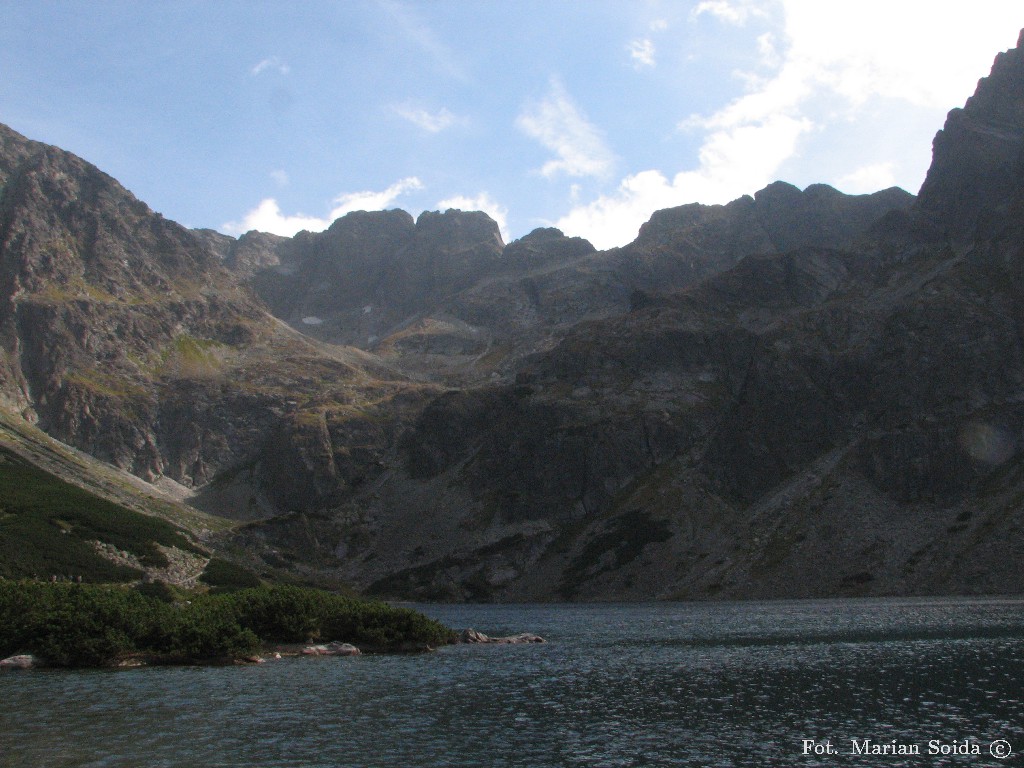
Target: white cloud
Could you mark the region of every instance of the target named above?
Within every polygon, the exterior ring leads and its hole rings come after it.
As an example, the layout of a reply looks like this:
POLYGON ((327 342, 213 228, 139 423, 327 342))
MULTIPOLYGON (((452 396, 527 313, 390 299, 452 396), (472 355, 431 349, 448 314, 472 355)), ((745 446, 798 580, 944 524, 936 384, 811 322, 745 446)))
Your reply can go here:
MULTIPOLYGON (((783 11, 774 29, 757 35, 758 71, 739 73, 747 92, 708 115, 693 115, 678 124, 679 129, 702 134, 695 167, 673 174, 654 169, 631 173, 614 191, 574 207, 555 224, 568 234, 585 236, 600 248, 623 244, 635 238, 639 227, 657 209, 694 202, 716 203, 753 193, 787 170, 818 176, 811 180, 834 183, 850 193, 868 192, 899 184, 914 192, 926 169, 913 167, 920 155, 917 148, 876 141, 870 132, 855 138, 867 126, 878 127, 878 111, 903 125, 919 120, 924 111, 935 115, 933 131, 940 127, 945 110, 963 103, 974 89, 978 77, 987 73, 995 52, 1012 46, 1024 21, 1024 9, 1017 0, 977 0, 970 13, 955 11, 951 2, 945 12, 923 12, 916 4, 877 0, 823 3, 819 0, 782 0, 777 3, 730 0, 707 0, 698 5, 691 18, 707 14, 739 27, 754 19, 770 21, 769 9, 783 11), (800 153, 811 135, 825 143, 844 138, 846 147, 863 147, 864 156, 815 156, 802 165, 800 153), (997 19, 1007 31, 1003 40, 996 39, 997 19)), ((907 131, 905 135, 927 147, 931 135, 919 137, 907 131)))
POLYGON ((762 66, 771 68, 779 66, 781 62, 776 46, 775 36, 771 32, 767 32, 757 37, 757 47, 761 60, 762 66))
POLYGON ((276 169, 278 170, 271 171, 269 175, 279 187, 285 187, 289 185, 290 181, 288 173, 282 169, 276 169))
POLYGON ((893 166, 892 162, 881 162, 862 166, 838 179, 835 184, 840 190, 850 194, 860 194, 869 193, 888 188, 896 185, 893 166))
POLYGON ((361 210, 382 210, 393 203, 398 197, 408 192, 423 189, 423 183, 416 177, 406 177, 393 184, 383 191, 365 191, 340 195, 333 201, 335 206, 330 213, 331 221, 349 212, 361 210))
POLYGON ((254 210, 247 212, 240 222, 226 222, 221 228, 226 234, 239 235, 252 230, 290 236, 302 230, 321 231, 330 225, 325 219, 300 214, 284 216, 275 198, 264 198, 254 210))
POLYGON ((782 115, 773 115, 755 122, 711 131, 699 152, 700 166, 695 170, 679 172, 670 181, 658 170, 642 171, 625 178, 614 193, 573 209, 555 224, 567 234, 584 236, 600 249, 622 245, 635 238, 641 225, 657 210, 699 201, 707 204, 724 203, 762 188, 772 181, 780 164, 791 155, 798 140, 811 126, 808 121, 782 115))
POLYGON ((704 0, 694 9, 693 14, 695 18, 707 13, 726 23, 742 26, 752 17, 764 17, 768 15, 760 4, 751 0, 704 0))
POLYGON ((635 39, 630 42, 627 48, 634 62, 634 66, 638 69, 645 67, 652 67, 656 66, 654 43, 649 39, 635 39))
POLYGON ((310 216, 302 213, 291 215, 283 214, 277 201, 272 198, 266 198, 254 209, 245 214, 240 222, 228 222, 221 227, 226 234, 237 235, 253 230, 287 236, 291 236, 302 230, 321 231, 327 228, 333 221, 349 212, 361 210, 382 210, 392 204, 398 197, 407 192, 422 189, 423 185, 417 177, 408 177, 400 180, 383 191, 365 191, 340 195, 332 201, 332 208, 326 217, 310 216))
POLYGON ((274 56, 262 60, 251 68, 250 72, 253 76, 257 76, 269 70, 275 71, 282 75, 286 75, 290 73, 290 66, 282 61, 279 57, 274 56))
POLYGON ((498 224, 503 240, 508 243, 507 217, 508 213, 507 207, 493 200, 487 192, 483 192, 475 197, 461 196, 454 196, 438 202, 438 209, 445 210, 450 208, 466 211, 481 211, 487 214, 498 224))
POLYGON ((809 80, 840 94, 855 107, 876 96, 900 99, 915 105, 947 109, 960 104, 971 94, 980 75, 986 73, 996 52, 1013 44, 1024 19, 1024 10, 1018 0, 975 0, 969 8, 944 0, 932 3, 925 13, 919 4, 884 0, 860 0, 856 2, 824 3, 819 0, 784 0, 786 34, 790 46, 785 56, 809 80), (1006 37, 1003 45, 994 41, 992 31, 1005 23, 1006 37))
POLYGON ((668 29, 669 25, 668 21, 665 19, 656 19, 650 23, 649 28, 652 32, 659 32, 664 31, 668 29))
POLYGON ((557 159, 548 161, 539 171, 548 179, 563 174, 575 177, 595 176, 602 177, 610 173, 614 158, 597 128, 590 123, 573 102, 559 81, 552 79, 548 95, 540 101, 529 105, 518 117, 516 123, 519 129, 557 155, 557 159))
POLYGON ((462 120, 445 108, 433 112, 414 106, 410 102, 392 106, 393 111, 401 117, 423 130, 432 133, 437 133, 451 127, 462 120))

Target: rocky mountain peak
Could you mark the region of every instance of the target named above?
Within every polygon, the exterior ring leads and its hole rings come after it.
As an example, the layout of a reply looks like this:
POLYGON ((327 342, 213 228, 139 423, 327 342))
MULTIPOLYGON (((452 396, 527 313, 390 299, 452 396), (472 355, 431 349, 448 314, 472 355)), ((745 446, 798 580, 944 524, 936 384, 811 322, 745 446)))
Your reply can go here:
POLYGON ((375 241, 384 237, 391 240, 411 237, 415 227, 413 217, 405 211, 400 209, 376 211, 353 211, 335 220, 326 231, 326 237, 350 246, 357 246, 364 241, 375 241))
POLYGON ((457 209, 449 209, 443 212, 427 211, 422 212, 416 221, 416 232, 419 239, 436 243, 445 242, 445 250, 456 251, 471 249, 499 253, 504 246, 498 225, 490 216, 480 211, 464 211, 457 209))
POLYGON ((1016 46, 996 56, 990 75, 980 80, 976 91, 963 108, 950 110, 944 126, 933 140, 933 160, 919 195, 918 209, 937 224, 944 237, 960 240, 991 234, 993 218, 1019 191, 1021 184, 1021 164, 1024 147, 1024 29, 1016 46))
POLYGON ((82 296, 140 300, 154 291, 192 292, 222 266, 220 260, 199 235, 152 211, 114 179, 72 153, 50 146, 22 139, 11 130, 4 133, 3 159, 0 164, 7 169, 0 210, 0 247, 3 253, 4 292, 7 296, 17 292, 58 291, 61 296, 82 296))
POLYGON ((288 238, 274 234, 255 231, 247 232, 230 244, 228 253, 224 261, 233 271, 246 276, 250 276, 259 269, 278 265, 280 261, 277 252, 278 247, 288 238))
POLYGON ((593 245, 585 239, 578 237, 567 237, 561 230, 551 227, 535 229, 523 237, 508 244, 504 249, 503 258, 507 267, 517 267, 533 268, 560 261, 585 256, 596 251, 593 245))

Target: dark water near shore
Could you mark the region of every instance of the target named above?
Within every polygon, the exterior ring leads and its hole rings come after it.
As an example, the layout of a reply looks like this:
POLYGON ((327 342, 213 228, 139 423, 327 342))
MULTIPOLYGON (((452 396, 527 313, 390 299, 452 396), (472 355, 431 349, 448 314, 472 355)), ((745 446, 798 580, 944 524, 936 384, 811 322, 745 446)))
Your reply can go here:
POLYGON ((1024 746, 1024 601, 1016 599, 929 599, 701 604, 470 606, 419 606, 450 625, 499 635, 528 630, 548 637, 548 644, 523 646, 457 646, 426 655, 282 660, 251 667, 150 669, 118 671, 38 671, 0 674, 0 765, 11 768, 74 766, 320 767, 355 766, 776 766, 1020 765, 1024 746), (918 746, 921 756, 851 755, 851 740, 918 746), (829 740, 837 754, 804 754, 804 739, 829 740), (990 756, 990 743, 1003 738, 1015 752, 1002 761, 990 756), (982 755, 942 754, 977 747, 982 755), (931 740, 941 752, 928 755, 931 740))

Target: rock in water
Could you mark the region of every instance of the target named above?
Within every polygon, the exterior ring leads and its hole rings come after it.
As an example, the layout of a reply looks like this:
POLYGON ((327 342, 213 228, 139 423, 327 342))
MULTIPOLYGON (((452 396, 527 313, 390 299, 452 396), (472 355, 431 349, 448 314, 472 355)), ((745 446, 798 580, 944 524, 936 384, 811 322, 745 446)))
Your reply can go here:
POLYGON ((323 656, 348 656, 361 655, 361 651, 356 647, 348 643, 334 641, 326 644, 306 646, 302 651, 302 655, 323 656))
POLYGON ((530 633, 521 633, 513 635, 500 637, 491 637, 481 632, 471 629, 467 629, 462 632, 459 641, 460 643, 471 644, 515 644, 538 643, 546 642, 543 637, 530 633))
POLYGON ((33 655, 24 654, 11 656, 0 661, 0 669, 30 669, 38 666, 38 661, 33 655))

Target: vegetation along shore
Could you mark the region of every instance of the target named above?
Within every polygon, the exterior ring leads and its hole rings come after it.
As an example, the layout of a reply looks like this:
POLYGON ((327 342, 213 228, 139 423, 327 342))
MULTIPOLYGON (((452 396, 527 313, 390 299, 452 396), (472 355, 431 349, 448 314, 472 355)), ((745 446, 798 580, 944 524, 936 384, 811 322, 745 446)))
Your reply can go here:
POLYGON ((220 663, 252 658, 276 645, 338 640, 371 652, 403 652, 425 650, 457 640, 454 631, 414 610, 299 586, 256 587, 227 592, 187 593, 157 582, 133 586, 0 580, 0 658, 27 654, 50 667, 96 667, 147 664, 220 663))

